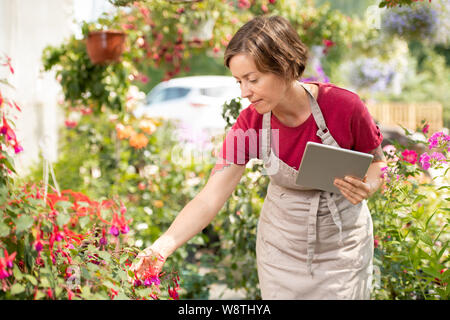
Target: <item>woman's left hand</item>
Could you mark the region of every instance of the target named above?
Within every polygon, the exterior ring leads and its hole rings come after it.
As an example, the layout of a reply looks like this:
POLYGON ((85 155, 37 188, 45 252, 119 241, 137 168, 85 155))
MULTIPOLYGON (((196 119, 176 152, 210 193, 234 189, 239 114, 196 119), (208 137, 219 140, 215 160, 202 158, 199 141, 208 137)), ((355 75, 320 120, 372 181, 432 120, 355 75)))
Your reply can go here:
POLYGON ((348 199, 351 203, 355 205, 368 198, 371 190, 370 185, 366 181, 366 177, 362 180, 351 176, 347 176, 342 179, 337 178, 334 180, 334 184, 341 192, 344 197, 348 199))

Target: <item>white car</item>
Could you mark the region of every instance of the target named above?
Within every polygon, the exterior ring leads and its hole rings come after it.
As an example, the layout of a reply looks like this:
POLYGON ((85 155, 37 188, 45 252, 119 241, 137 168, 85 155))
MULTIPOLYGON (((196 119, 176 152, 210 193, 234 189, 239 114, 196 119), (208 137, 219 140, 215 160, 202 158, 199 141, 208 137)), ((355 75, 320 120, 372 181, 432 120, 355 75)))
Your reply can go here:
MULTIPOLYGON (((188 77, 175 78, 160 83, 151 90, 146 98, 146 102, 136 109, 134 113, 137 118, 143 116, 178 120, 184 125, 196 129, 204 129, 216 131, 224 129, 226 123, 222 116, 223 104, 228 101, 234 98, 240 97, 240 89, 236 79, 230 76, 192 76, 188 77)), ((250 104, 248 99, 243 99, 242 102, 244 108, 250 104)))

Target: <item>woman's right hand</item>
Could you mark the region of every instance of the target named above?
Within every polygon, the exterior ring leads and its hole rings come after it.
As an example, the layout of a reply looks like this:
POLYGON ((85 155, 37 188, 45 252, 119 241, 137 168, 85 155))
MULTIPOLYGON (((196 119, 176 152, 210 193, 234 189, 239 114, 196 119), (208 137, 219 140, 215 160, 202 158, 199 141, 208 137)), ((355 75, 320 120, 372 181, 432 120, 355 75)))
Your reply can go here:
POLYGON ((129 276, 129 281, 132 282, 137 279, 141 279, 143 275, 147 272, 153 275, 157 275, 161 272, 167 257, 162 256, 154 247, 150 246, 142 251, 138 254, 129 269, 135 273, 135 278, 131 279, 129 276))

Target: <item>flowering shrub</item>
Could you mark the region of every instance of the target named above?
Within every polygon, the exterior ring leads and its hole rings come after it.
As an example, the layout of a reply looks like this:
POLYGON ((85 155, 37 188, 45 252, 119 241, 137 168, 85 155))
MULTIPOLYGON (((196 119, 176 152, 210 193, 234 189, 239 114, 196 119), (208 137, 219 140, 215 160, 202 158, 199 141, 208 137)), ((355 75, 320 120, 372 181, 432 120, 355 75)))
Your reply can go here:
POLYGON ((384 92, 390 85, 396 72, 395 68, 389 63, 384 62, 377 58, 360 58, 353 62, 349 77, 350 82, 358 89, 367 89, 374 92, 384 92))
MULTIPOLYGON (((10 110, 15 108, 18 112, 22 111, 15 101, 7 97, 2 93, 3 87, 0 87, 0 185, 6 185, 12 172, 14 171, 13 160, 11 156, 13 149, 15 154, 19 153, 24 150, 18 141, 10 121, 7 117, 10 110), (7 106, 9 106, 9 111, 7 106)), ((14 74, 14 69, 11 64, 11 58, 5 55, 0 57, 0 66, 6 67, 10 74, 14 74)), ((7 79, 0 79, 0 85, 9 86, 7 79)))
POLYGON ((430 6, 426 4, 421 5, 399 7, 386 11, 382 17, 381 24, 382 29, 388 34, 393 34, 410 39, 416 39, 421 40, 434 37, 438 23, 438 13, 430 6))
MULTIPOLYGON (((15 182, 13 160, 7 153, 13 146, 17 152, 18 143, 13 130, 8 124, 8 119, 2 103, 0 107, 3 121, 0 137, 1 162, 0 167, 1 176, 7 183, 0 186, 0 298, 5 299, 157 299, 165 298, 178 299, 179 277, 175 272, 164 272, 159 274, 154 270, 148 270, 140 280, 128 268, 139 251, 137 247, 128 245, 129 224, 133 221, 126 216, 127 210, 123 202, 117 199, 111 200, 94 201, 84 194, 70 190, 53 190, 49 193, 47 183, 25 183, 19 187, 15 182)), ((2 97, 2 102, 9 101, 2 97)))
MULTIPOLYGON (((376 299, 448 299, 450 291, 448 284, 450 279, 448 252, 448 207, 450 186, 448 177, 450 136, 439 131, 428 137, 428 128, 426 124, 422 130, 425 139, 411 141, 427 145, 427 150, 419 155, 410 146, 388 145, 384 149, 389 164, 383 171, 385 183, 380 192, 370 199, 369 204, 374 222, 375 238, 375 289, 373 294, 376 299), (431 169, 435 178, 428 177, 426 171, 431 169)), ((406 130, 407 135, 412 135, 406 130)))

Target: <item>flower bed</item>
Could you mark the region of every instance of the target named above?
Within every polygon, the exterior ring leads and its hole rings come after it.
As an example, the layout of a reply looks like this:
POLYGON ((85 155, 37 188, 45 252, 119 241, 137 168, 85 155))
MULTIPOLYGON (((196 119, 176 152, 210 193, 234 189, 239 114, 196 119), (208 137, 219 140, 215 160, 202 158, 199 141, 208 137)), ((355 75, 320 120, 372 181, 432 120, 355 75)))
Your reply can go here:
POLYGON ((178 299, 179 278, 176 272, 167 272, 159 273, 155 270, 148 270, 140 280, 128 268, 139 251, 137 247, 129 245, 128 236, 132 219, 127 216, 127 209, 119 198, 96 201, 81 192, 53 189, 49 192, 47 183, 26 183, 20 186, 15 183, 14 164, 11 153, 22 151, 13 129, 9 123, 6 104, 20 108, 5 98, 1 94, 0 109, 2 116, 0 135, 0 175, 2 182, 0 189, 0 299, 178 299))

